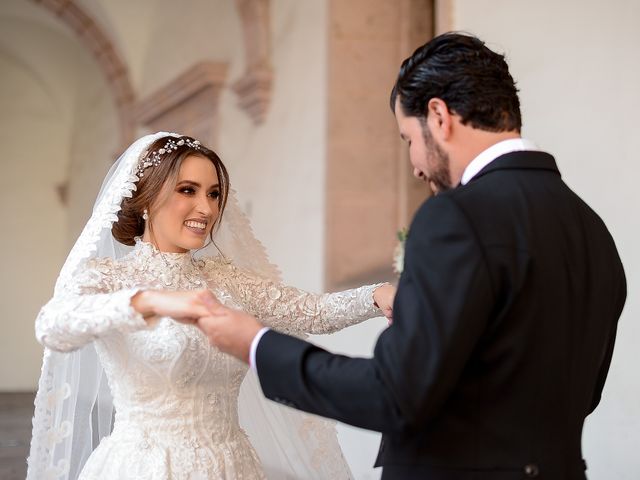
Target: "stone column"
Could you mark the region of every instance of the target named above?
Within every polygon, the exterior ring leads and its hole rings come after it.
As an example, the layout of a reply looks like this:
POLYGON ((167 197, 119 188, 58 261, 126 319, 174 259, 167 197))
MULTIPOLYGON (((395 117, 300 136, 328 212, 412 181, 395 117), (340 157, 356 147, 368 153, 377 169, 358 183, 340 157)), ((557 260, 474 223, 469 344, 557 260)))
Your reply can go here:
POLYGON ((326 184, 326 289, 337 289, 372 281, 392 279, 392 252, 397 242, 396 231, 407 226, 417 207, 430 194, 425 186, 412 178, 405 145, 401 145, 394 117, 389 106, 389 96, 402 60, 433 36, 433 0, 400 0, 396 2, 385 0, 329 0, 329 39, 328 124, 326 184))

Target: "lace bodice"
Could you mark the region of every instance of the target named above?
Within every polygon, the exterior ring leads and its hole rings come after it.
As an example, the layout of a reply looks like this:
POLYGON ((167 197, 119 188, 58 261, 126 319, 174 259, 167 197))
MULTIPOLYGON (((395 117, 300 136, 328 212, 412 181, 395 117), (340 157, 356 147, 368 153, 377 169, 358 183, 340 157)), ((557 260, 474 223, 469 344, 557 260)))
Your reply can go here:
POLYGON ((279 284, 238 268, 221 258, 194 261, 190 255, 161 253, 148 243, 138 242, 133 251, 121 260, 93 259, 77 277, 67 295, 55 297, 43 307, 36 321, 36 335, 43 344, 54 350, 71 351, 93 341, 107 376, 113 397, 116 414, 113 434, 102 441, 87 463, 80 478, 262 478, 260 464, 239 424, 237 403, 240 386, 248 368, 244 364, 210 346, 206 337, 195 327, 163 318, 150 327, 130 305, 130 299, 138 290, 146 288, 180 290, 209 288, 223 304, 249 311, 271 328, 290 333, 329 333, 377 315, 372 296, 375 285, 333 294, 316 295, 279 284))

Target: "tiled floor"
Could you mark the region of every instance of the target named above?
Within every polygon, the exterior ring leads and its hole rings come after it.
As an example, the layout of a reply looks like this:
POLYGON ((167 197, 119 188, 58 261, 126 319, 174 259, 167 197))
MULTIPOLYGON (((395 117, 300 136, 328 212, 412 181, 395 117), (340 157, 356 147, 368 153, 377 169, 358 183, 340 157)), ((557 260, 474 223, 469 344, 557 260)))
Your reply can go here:
POLYGON ((34 393, 0 393, 0 480, 24 480, 26 475, 26 458, 28 454, 31 432, 31 422, 33 414, 34 393))

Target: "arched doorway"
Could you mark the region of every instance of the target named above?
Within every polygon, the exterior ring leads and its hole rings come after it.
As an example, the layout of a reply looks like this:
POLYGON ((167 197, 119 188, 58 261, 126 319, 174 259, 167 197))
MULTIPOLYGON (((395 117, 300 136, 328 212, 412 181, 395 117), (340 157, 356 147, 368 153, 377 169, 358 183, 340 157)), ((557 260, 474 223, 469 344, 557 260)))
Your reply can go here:
POLYGON ((24 400, 36 387, 40 371, 42 348, 35 340, 33 324, 38 310, 50 297, 57 274, 67 252, 72 234, 89 211, 98 187, 95 178, 99 179, 110 164, 120 144, 119 117, 113 101, 103 93, 108 90, 103 73, 88 51, 66 27, 49 12, 35 4, 22 0, 3 2, 0 8, 0 67, 2 74, 0 93, 0 140, 2 144, 0 207, 3 234, 0 238, 0 257, 3 273, 0 279, 0 312, 4 334, 0 338, 0 392, 14 392, 16 401, 4 395, 0 409, 10 419, 23 414, 26 421, 9 428, 1 427, 0 444, 3 456, 0 478, 24 478, 25 458, 29 443, 32 403, 24 400))

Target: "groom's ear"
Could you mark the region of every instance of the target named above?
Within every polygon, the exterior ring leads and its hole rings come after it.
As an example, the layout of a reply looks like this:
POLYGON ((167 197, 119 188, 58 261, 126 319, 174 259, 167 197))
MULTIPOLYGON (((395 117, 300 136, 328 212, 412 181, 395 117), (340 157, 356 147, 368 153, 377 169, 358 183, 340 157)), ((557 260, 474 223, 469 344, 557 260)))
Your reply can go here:
POLYGON ((441 98, 434 97, 429 100, 427 107, 427 122, 433 135, 441 141, 447 141, 451 135, 452 119, 452 115, 448 108, 447 104, 441 98))

